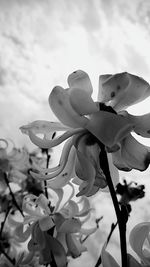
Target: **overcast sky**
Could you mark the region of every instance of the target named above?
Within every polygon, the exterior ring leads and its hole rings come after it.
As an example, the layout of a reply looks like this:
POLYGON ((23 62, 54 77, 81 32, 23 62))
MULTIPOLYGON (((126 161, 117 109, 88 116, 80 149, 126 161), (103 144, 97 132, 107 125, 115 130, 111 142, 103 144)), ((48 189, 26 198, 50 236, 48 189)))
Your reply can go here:
MULTIPOLYGON (((143 77, 150 82, 150 4, 149 0, 85 0, 17 0, 0 0, 0 111, 0 120, 1 138, 11 138, 15 141, 16 145, 23 145, 29 142, 26 136, 23 136, 19 131, 20 126, 34 120, 41 119, 54 120, 55 118, 48 105, 48 97, 50 92, 55 85, 67 86, 67 77, 73 70, 82 69, 88 73, 91 78, 94 88, 93 98, 96 99, 98 84, 98 75, 105 73, 114 73, 123 71, 127 71, 143 77)), ((145 103, 140 106, 131 108, 131 112, 135 114, 143 114, 149 112, 150 102, 149 98, 145 103)), ((140 202, 139 209, 135 208, 136 218, 133 225, 142 219, 147 211, 142 209, 146 202, 140 202)), ((105 201, 102 194, 97 199, 102 203, 105 201)), ((92 242, 91 250, 95 258, 94 250, 92 242)), ((104 211, 97 208, 99 213, 103 213, 104 211)), ((110 212, 111 206, 106 204, 110 212)), ((150 140, 144 142, 150 145, 150 140)), ((134 172, 133 176, 140 175, 134 172)), ((142 177, 147 176, 142 173, 142 177)))

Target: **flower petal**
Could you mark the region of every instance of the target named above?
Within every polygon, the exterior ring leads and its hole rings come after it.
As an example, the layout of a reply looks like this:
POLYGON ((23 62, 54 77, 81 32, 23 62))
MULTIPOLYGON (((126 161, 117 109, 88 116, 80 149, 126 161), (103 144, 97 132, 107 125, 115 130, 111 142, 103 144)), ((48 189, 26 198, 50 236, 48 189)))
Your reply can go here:
POLYGON ((68 255, 70 255, 74 258, 76 258, 80 256, 82 252, 83 252, 87 250, 80 242, 74 234, 68 233, 66 235, 66 242, 68 249, 68 255))
POLYGON ((140 143, 130 134, 121 142, 121 154, 122 158, 125 163, 129 168, 136 169, 142 171, 143 171, 148 168, 150 161, 150 148, 147 147, 140 143))
POLYGON ((85 91, 81 89, 75 88, 74 89, 70 91, 70 101, 71 105, 76 112, 80 115, 88 115, 95 112, 99 111, 99 109, 98 107, 89 94, 85 91))
POLYGON ((123 114, 129 121, 130 122, 134 125, 134 129, 133 129, 136 134, 141 135, 141 136, 146 138, 150 138, 150 113, 145 114, 140 116, 135 116, 130 114, 126 111, 124 111, 123 114))
POLYGON ((143 100, 149 96, 150 94, 150 87, 148 83, 143 79, 142 78, 132 74, 126 72, 120 73, 114 75, 108 76, 106 76, 106 81, 104 76, 100 77, 99 90, 99 101, 104 102, 110 101, 109 103, 115 110, 119 110, 124 109, 143 100))
POLYGON ((76 70, 78 71, 75 71, 68 76, 68 83, 70 88, 78 88, 83 90, 89 94, 90 95, 92 94, 93 90, 93 88, 89 77, 87 73, 81 70, 76 70))
POLYGON ((106 245, 104 243, 104 245, 101 252, 102 264, 103 267, 119 267, 118 263, 117 263, 113 257, 112 257, 110 253, 105 250, 106 249, 106 245))
POLYGON ((148 257, 145 255, 144 254, 143 246, 145 241, 149 234, 150 230, 150 223, 148 222, 144 222, 139 224, 138 224, 134 227, 130 233, 129 240, 130 244, 132 248, 145 264, 150 264, 150 256, 148 257))
POLYGON ((75 233, 80 232, 81 227, 81 223, 79 219, 73 218, 69 218, 71 219, 65 219, 65 220, 61 225, 58 230, 58 232, 71 233, 75 233))
POLYGON ((49 216, 43 216, 39 221, 39 225, 41 230, 43 231, 47 231, 48 230, 54 226, 54 223, 51 217, 49 216))
POLYGON ((111 147, 117 143, 121 140, 130 132, 132 128, 132 124, 128 122, 127 118, 111 113, 103 111, 99 111, 91 115, 91 116, 88 123, 87 122, 86 129, 88 130, 94 135, 104 144, 109 147, 111 147))
POLYGON ((128 165, 124 160, 121 153, 121 149, 119 149, 119 150, 113 153, 112 154, 113 164, 120 170, 124 171, 128 172, 126 171, 131 171, 132 169, 132 168, 128 166, 128 165))
POLYGON ((70 151, 68 159, 64 168, 63 171, 54 178, 50 180, 47 181, 47 185, 49 188, 56 189, 64 187, 69 181, 70 179, 74 177, 75 173, 74 172, 74 164, 76 153, 74 152, 76 152, 74 147, 72 147, 70 151))
POLYGON ((127 254, 128 260, 128 266, 131 267, 141 267, 141 264, 138 262, 137 261, 131 254, 127 254))
POLYGON ((23 134, 27 134, 27 135, 29 134, 29 130, 31 130, 34 134, 41 133, 46 134, 51 132, 60 131, 65 131, 69 129, 68 127, 59 122, 51 122, 43 120, 39 120, 35 121, 26 125, 21 126, 20 129, 23 134))
POLYGON ((70 103, 70 98, 69 93, 67 88, 66 90, 59 86, 56 86, 52 91, 49 97, 49 103, 52 110, 58 119, 64 124, 68 126, 73 128, 77 128, 84 127, 88 121, 88 119, 84 117, 79 115, 72 107, 70 103))
POLYGON ((71 129, 68 131, 67 131, 63 134, 53 139, 49 140, 47 139, 43 139, 39 137, 30 130, 29 130, 28 134, 29 132, 29 137, 32 143, 41 148, 48 149, 58 145, 70 137, 76 134, 81 133, 84 131, 82 128, 77 128, 79 129, 71 129))

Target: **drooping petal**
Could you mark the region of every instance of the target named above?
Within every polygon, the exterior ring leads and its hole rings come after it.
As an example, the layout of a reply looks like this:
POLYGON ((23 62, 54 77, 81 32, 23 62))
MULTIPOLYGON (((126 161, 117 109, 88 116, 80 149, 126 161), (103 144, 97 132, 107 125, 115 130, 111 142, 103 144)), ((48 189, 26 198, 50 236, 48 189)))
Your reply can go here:
POLYGON ((94 102, 89 94, 85 91, 81 89, 76 88, 76 89, 71 90, 70 95, 70 101, 71 105, 76 112, 80 115, 88 115, 98 111, 99 110, 98 106, 94 102))
MULTIPOLYGON (((64 169, 67 163, 68 158, 72 147, 72 139, 69 139, 65 144, 63 148, 59 164, 56 168, 48 169, 43 169, 43 171, 44 173, 40 172, 42 173, 36 173, 31 171, 30 174, 31 174, 33 178, 43 180, 47 180, 57 177, 64 169), (44 174, 45 172, 47 174, 44 174)), ((71 158, 72 160, 72 157, 71 158)))
POLYGON ((90 95, 92 94, 93 90, 93 88, 89 77, 87 73, 81 70, 76 70, 78 71, 75 71, 68 76, 68 83, 70 88, 78 88, 83 90, 89 94, 90 95))
POLYGON ((104 243, 104 245, 101 252, 102 264, 103 267, 119 267, 118 263, 117 263, 113 257, 112 257, 110 253, 106 251, 106 246, 104 243))
POLYGON ((124 109, 143 100, 149 96, 150 94, 150 87, 148 83, 143 79, 135 75, 125 72, 121 73, 120 73, 113 75, 105 75, 107 76, 101 78, 101 76, 100 75, 99 88, 99 101, 104 102, 110 101, 109 103, 115 110, 119 110, 124 109))
POLYGON ((117 143, 121 140, 130 132, 132 128, 132 124, 128 122, 127 118, 111 113, 103 111, 99 111, 91 115, 91 116, 88 123, 87 122, 86 129, 88 130, 94 135, 104 144, 109 147, 111 147, 117 143))
POLYGON ((145 241, 148 237, 150 230, 150 223, 148 222, 142 222, 144 223, 140 223, 135 226, 130 233, 129 240, 130 244, 132 248, 140 258, 145 264, 150 264, 150 253, 148 257, 146 252, 145 254, 144 247, 144 243, 145 241))
POLYGON ((64 168, 63 171, 54 178, 48 181, 47 182, 47 186, 53 189, 56 189, 64 187, 69 181, 70 179, 74 177, 74 164, 76 153, 74 152, 76 152, 74 147, 72 147, 70 151, 68 159, 64 168))
POLYGON ((74 258, 76 258, 80 256, 82 252, 83 252, 87 250, 86 247, 83 246, 80 242, 75 235, 76 234, 67 233, 66 236, 66 242, 68 249, 68 255, 70 255, 74 258))
POLYGON ((60 131, 65 131, 69 129, 68 127, 59 122, 53 122, 42 120, 39 120, 35 121, 26 125, 21 126, 20 129, 23 134, 27 134, 27 135, 29 134, 29 130, 33 132, 34 134, 41 133, 46 134, 51 132, 60 131))
MULTIPOLYGON (((44 232, 46 243, 45 249, 42 251, 42 255, 47 255, 48 252, 51 256, 51 252, 53 254, 55 262, 56 262, 56 266, 61 267, 66 267, 67 263, 67 259, 65 250, 64 248, 58 240, 45 232, 44 232)), ((46 262, 43 259, 44 263, 46 262)), ((47 262, 45 263, 49 263, 51 262, 47 262)))
POLYGON ((28 131, 29 135, 29 137, 32 143, 39 147, 44 149, 48 149, 56 146, 60 144, 67 139, 76 134, 81 133, 84 131, 82 128, 77 128, 79 129, 72 129, 68 131, 67 131, 63 134, 55 138, 50 140, 46 139, 43 139, 39 137, 30 130, 28 131))
POLYGON ((88 120, 86 117, 82 116, 79 115, 72 107, 70 103, 70 98, 67 88, 66 90, 59 86, 56 86, 52 91, 49 97, 49 103, 52 110, 56 116, 63 124, 73 128, 77 128, 84 127, 88 121, 88 120))
POLYGON ((121 154, 122 158, 129 168, 136 169, 142 171, 143 171, 148 168, 150 161, 150 148, 145 146, 137 141, 130 133, 121 143, 121 154))

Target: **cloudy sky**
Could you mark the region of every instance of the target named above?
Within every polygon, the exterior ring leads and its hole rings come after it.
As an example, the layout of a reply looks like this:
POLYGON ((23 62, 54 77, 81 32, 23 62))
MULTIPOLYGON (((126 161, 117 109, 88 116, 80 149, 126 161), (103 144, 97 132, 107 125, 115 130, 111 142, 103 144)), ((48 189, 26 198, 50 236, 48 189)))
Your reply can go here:
MULTIPOLYGON (((150 82, 150 4, 149 0, 83 0, 42 0, 0 0, 0 113, 0 120, 1 138, 12 138, 18 146, 29 143, 28 139, 20 133, 19 128, 22 125, 37 119, 54 120, 55 118, 48 106, 48 97, 50 92, 55 85, 67 86, 67 77, 73 70, 82 69, 87 72, 91 78, 94 88, 93 98, 96 99, 98 84, 98 78, 99 74, 126 71, 141 76, 150 82)), ((135 224, 135 221, 142 221, 143 217, 149 219, 150 216, 145 217, 147 209, 146 203, 150 200, 148 192, 146 200, 139 201, 135 208, 135 219, 131 226, 135 224), (146 205, 143 211, 143 205, 146 205)), ((104 206, 111 212, 112 208, 109 200, 101 194, 92 200, 99 215, 104 214, 104 206), (104 204, 104 200, 107 205, 99 205, 104 204)), ((139 106, 133 107, 130 111, 135 114, 143 114, 149 112, 150 103, 150 99, 148 99, 139 106)), ((149 170, 145 173, 131 173, 129 176, 148 184, 149 170)), ((92 249, 93 243, 92 241, 90 250, 94 259, 98 250, 92 249)), ((99 234, 99 238, 104 241, 103 230, 99 234)), ((96 248, 103 241, 97 239, 96 248)), ((143 140, 148 145, 150 145, 150 140, 143 140)), ((88 260, 90 266, 91 256, 88 260)))

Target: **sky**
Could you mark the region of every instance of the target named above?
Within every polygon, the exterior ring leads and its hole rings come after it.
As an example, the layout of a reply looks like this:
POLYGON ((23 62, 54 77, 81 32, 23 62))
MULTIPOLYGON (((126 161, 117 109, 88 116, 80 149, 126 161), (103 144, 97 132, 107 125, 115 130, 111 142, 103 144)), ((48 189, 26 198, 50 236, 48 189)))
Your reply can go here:
MULTIPOLYGON (((67 78, 70 73, 78 69, 82 69, 88 73, 90 77, 94 88, 93 97, 96 101, 98 86, 98 79, 100 74, 109 73, 115 73, 125 71, 138 75, 150 82, 150 51, 149 47, 150 41, 150 4, 149 0, 78 0, 12 0, 0 0, 0 109, 0 120, 1 138, 10 138, 15 142, 16 146, 31 145, 27 137, 22 135, 19 129, 20 126, 39 119, 50 120, 52 121, 56 119, 49 108, 48 101, 48 97, 53 87, 59 85, 67 88, 67 78)), ((147 189, 147 197, 143 200, 138 201, 138 204, 134 204, 134 218, 133 223, 129 222, 131 227, 137 222, 150 217, 147 212, 147 203, 149 203, 149 193, 147 189)), ((103 215, 107 209, 110 213, 112 209, 109 197, 100 194, 91 200, 98 214, 103 215)), ((100 230, 99 234, 101 241, 97 239, 88 243, 92 257, 86 254, 82 259, 86 259, 90 267, 98 252, 98 244, 102 243, 105 239, 104 230, 100 230)), ((139 115, 149 112, 150 102, 150 97, 144 102, 129 109, 131 113, 139 115)), ((149 170, 144 173, 133 172, 127 175, 132 179, 138 179, 148 185, 149 170)), ((116 256, 118 253, 115 237, 113 249, 116 256)), ((150 140, 145 140, 141 139, 141 141, 150 146, 150 140)), ((101 226, 106 229, 106 219, 101 226)), ((76 261, 70 265, 75 267, 76 261)), ((127 174, 121 173, 122 178, 127 174)))

